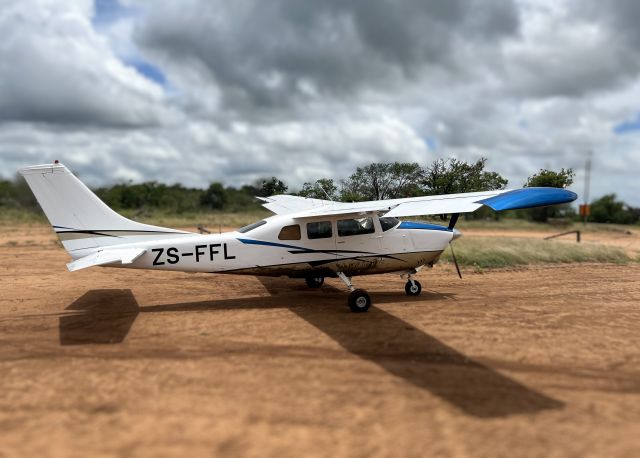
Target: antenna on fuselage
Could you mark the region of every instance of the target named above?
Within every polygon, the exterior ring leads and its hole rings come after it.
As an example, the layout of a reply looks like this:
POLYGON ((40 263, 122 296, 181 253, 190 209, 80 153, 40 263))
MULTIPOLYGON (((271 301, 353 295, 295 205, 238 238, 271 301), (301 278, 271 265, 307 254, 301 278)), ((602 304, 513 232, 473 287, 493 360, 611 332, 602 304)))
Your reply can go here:
POLYGON ((329 195, 326 190, 322 187, 322 185, 316 182, 316 186, 320 189, 321 189, 323 193, 324 193, 328 200, 333 201, 333 200, 329 195))

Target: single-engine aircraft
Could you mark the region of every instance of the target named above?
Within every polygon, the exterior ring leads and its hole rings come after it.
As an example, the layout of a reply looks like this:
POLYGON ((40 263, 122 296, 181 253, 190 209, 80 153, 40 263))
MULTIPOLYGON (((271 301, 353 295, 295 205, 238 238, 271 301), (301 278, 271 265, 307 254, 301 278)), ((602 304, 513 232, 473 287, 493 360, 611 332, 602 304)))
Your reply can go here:
POLYGON ((460 214, 474 211, 485 205, 496 211, 554 205, 571 202, 578 197, 575 193, 560 188, 528 188, 348 203, 286 195, 279 195, 263 198, 263 205, 275 215, 235 231, 206 235, 139 223, 128 219, 114 212, 62 164, 57 161, 53 164, 31 166, 20 170, 66 250, 74 260, 66 265, 70 271, 99 266, 196 272, 242 274, 260 276, 285 276, 304 279, 310 288, 319 288, 327 277, 339 277, 349 290, 348 305, 353 312, 366 312, 372 303, 369 293, 353 286, 351 278, 360 275, 395 272, 408 279, 404 291, 409 295, 420 295, 422 285, 413 277, 426 266, 432 267, 449 244, 462 235, 454 228, 460 214), (401 217, 451 214, 448 226, 398 220, 401 217))

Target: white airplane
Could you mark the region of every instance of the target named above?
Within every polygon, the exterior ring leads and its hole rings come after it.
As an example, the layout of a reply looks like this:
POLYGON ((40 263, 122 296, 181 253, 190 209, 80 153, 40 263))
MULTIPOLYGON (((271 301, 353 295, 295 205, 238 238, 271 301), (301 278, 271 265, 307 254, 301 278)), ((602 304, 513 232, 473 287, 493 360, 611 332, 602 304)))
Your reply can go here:
POLYGON ((231 232, 205 235, 139 223, 128 219, 114 212, 64 166, 57 161, 53 164, 32 166, 20 170, 65 248, 74 260, 66 265, 71 272, 93 266, 101 266, 196 272, 241 274, 261 276, 286 276, 305 279, 309 287, 316 288, 322 285, 325 277, 339 277, 349 289, 348 305, 353 312, 366 312, 372 303, 367 291, 353 287, 351 276, 396 272, 408 280, 405 287, 406 295, 419 295, 422 285, 413 277, 425 266, 432 267, 449 244, 462 235, 454 227, 461 213, 473 212, 484 205, 497 211, 559 204, 573 201, 578 197, 575 193, 559 188, 527 188, 349 203, 282 195, 263 198, 264 206, 276 215, 231 232), (452 214, 448 226, 402 221, 396 218, 420 215, 436 215, 452 214))

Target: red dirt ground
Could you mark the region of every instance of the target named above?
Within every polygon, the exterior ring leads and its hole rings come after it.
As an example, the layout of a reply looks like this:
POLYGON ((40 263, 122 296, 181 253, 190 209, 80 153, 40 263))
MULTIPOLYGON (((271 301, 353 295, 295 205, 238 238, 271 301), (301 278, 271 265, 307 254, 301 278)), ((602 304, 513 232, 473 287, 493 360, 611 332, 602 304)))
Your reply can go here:
POLYGON ((331 280, 320 290, 311 290, 297 280, 94 268, 72 273, 66 271, 67 256, 43 227, 21 227, 17 233, 4 227, 0 235, 0 456, 377 456, 640 456, 640 266, 566 265, 466 274, 462 281, 446 265, 420 273, 424 293, 418 298, 407 298, 400 278, 390 275, 355 278, 356 285, 369 290, 376 306, 367 314, 349 314, 341 282, 331 280))

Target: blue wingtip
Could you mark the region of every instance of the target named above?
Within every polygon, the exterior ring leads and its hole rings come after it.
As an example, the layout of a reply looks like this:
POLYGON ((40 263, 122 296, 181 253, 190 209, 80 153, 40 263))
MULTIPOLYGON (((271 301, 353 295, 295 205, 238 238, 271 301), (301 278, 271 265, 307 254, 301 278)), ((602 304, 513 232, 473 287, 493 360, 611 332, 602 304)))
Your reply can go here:
POLYGON ((510 191, 500 195, 481 200, 477 202, 485 205, 497 211, 538 207, 554 205, 572 202, 578 197, 576 193, 560 188, 530 187, 510 191))

